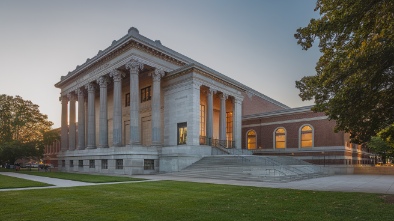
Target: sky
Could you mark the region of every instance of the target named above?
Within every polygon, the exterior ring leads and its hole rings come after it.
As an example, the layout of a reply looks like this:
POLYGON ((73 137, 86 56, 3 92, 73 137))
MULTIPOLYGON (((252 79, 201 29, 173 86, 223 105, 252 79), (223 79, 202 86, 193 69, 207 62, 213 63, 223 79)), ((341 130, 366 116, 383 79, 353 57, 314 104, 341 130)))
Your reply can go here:
POLYGON ((302 50, 294 37, 297 28, 306 26, 312 18, 316 18, 320 15, 314 11, 316 0, 150 0, 82 0, 34 0, 0 0, 0 93, 14 96, 18 95, 39 105, 41 113, 48 115, 48 119, 54 123, 53 128, 60 127, 61 117, 60 89, 54 87, 61 77, 96 55, 98 51, 110 46, 113 40, 117 40, 126 35, 129 27, 136 27, 141 35, 153 40, 160 40, 163 45, 238 81, 292 108, 314 104, 310 101, 303 102, 298 95, 299 91, 295 87, 295 82, 304 76, 315 75, 315 66, 321 54, 316 46, 307 51, 302 50))

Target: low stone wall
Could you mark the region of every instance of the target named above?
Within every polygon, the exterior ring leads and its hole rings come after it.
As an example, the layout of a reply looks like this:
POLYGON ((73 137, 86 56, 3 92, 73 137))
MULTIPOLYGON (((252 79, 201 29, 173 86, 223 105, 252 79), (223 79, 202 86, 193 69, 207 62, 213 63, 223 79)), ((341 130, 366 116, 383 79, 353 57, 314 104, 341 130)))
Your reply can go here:
POLYGON ((354 171, 353 174, 362 174, 387 175, 394 175, 394 166, 356 166, 358 167, 354 167, 354 171))

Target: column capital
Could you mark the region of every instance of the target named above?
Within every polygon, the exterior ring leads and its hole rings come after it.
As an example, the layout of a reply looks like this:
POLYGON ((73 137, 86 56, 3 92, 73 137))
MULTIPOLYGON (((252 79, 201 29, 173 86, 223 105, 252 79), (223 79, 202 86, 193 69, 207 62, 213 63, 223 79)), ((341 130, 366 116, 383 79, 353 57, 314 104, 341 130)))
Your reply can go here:
POLYGON ((228 100, 228 94, 224 93, 222 93, 219 95, 220 99, 226 100, 227 98, 228 100))
POLYGON ((158 69, 156 67, 155 71, 150 74, 152 77, 154 82, 155 81, 160 81, 163 76, 164 78, 165 73, 164 70, 158 69))
POLYGON ((107 86, 109 82, 109 80, 107 76, 100 76, 97 80, 98 85, 99 83, 100 88, 102 88, 107 87, 107 86))
POLYGON ((131 59, 130 61, 126 63, 126 69, 130 70, 130 73, 138 73, 138 71, 143 69, 144 66, 143 63, 140 62, 134 59, 131 59))
POLYGON ((72 92, 68 93, 67 96, 68 100, 70 100, 70 101, 75 99, 75 94, 72 92))
POLYGON ((76 89, 75 92, 78 96, 78 97, 82 96, 83 98, 85 95, 85 90, 84 92, 83 87, 80 87, 76 89))
POLYGON ((89 83, 85 85, 85 89, 89 90, 87 91, 90 92, 94 92, 96 88, 96 85, 92 82, 89 83))
POLYGON ((109 73, 110 78, 111 77, 112 77, 114 82, 118 82, 121 81, 122 77, 126 76, 124 75, 126 74, 121 71, 116 69, 115 69, 113 70, 109 73))
POLYGON ((217 90, 213 88, 209 88, 207 91, 208 94, 213 94, 217 93, 217 90))

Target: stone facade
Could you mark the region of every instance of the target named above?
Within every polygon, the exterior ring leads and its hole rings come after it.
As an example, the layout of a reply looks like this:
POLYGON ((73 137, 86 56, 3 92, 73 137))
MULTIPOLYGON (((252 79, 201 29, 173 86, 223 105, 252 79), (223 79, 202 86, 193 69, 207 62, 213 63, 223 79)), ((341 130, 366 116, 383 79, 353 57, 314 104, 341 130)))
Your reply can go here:
POLYGON ((96 55, 61 78, 55 86, 61 90, 62 119, 60 128, 61 142, 60 152, 57 153, 58 166, 61 171, 113 174, 145 174, 178 171, 206 156, 221 152, 226 148, 237 149, 247 148, 247 131, 253 129, 258 133, 255 154, 295 153, 299 154, 305 152, 297 146, 297 129, 302 124, 313 124, 315 135, 313 150, 319 151, 327 149, 343 152, 344 142, 343 133, 326 135, 321 129, 334 126, 329 122, 322 122, 324 115, 308 113, 275 115, 271 113, 294 111, 285 105, 162 45, 160 41, 154 41, 142 36, 136 28, 130 28, 127 34, 119 40, 114 40, 108 48, 99 51, 96 55), (288 148, 277 150, 272 147, 272 131, 282 123, 286 123, 288 132, 288 148), (332 142, 327 146, 326 141, 332 142))

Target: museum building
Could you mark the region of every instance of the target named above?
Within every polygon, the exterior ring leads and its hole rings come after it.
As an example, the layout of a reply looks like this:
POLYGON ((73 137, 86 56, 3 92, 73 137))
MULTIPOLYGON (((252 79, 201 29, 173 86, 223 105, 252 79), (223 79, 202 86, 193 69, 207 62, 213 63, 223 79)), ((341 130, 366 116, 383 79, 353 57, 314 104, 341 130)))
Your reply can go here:
POLYGON ((367 163, 370 155, 363 148, 349 144, 348 135, 342 132, 333 133, 335 122, 329 121, 324 114, 311 112, 310 107, 291 108, 193 60, 162 45, 160 41, 154 41, 142 36, 136 28, 132 27, 125 36, 118 40, 114 40, 108 48, 99 51, 96 56, 87 60, 61 79, 55 86, 61 90, 60 102, 62 106, 61 141, 46 147, 46 157, 56 160, 60 171, 99 173, 132 174, 144 174, 179 171, 206 156, 225 154, 238 154, 288 155, 316 163, 321 163, 322 158, 333 164, 344 164, 367 163))

